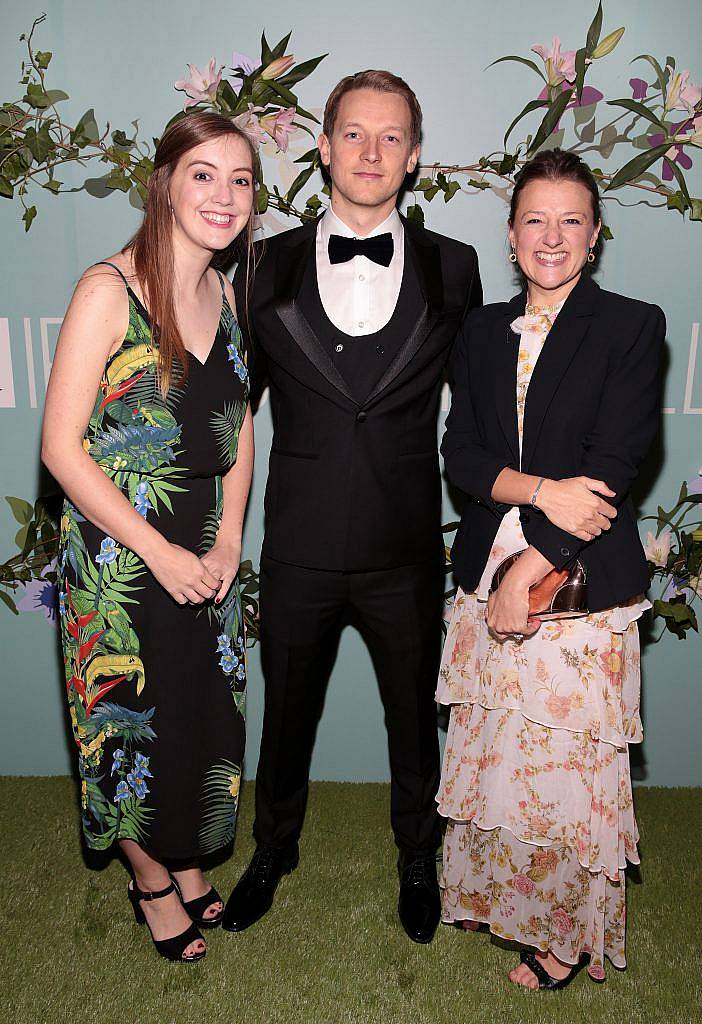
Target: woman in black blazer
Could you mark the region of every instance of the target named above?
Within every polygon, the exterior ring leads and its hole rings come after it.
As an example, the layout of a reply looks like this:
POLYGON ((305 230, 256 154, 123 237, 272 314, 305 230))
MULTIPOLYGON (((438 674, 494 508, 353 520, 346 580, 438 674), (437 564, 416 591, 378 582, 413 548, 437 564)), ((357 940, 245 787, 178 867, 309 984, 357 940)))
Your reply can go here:
POLYGON ((590 170, 576 155, 555 150, 542 152, 522 169, 515 185, 509 219, 510 258, 522 270, 526 289, 508 303, 497 303, 472 311, 456 344, 452 365, 453 399, 442 448, 449 479, 469 496, 452 552, 458 590, 443 657, 437 700, 452 707, 438 803, 448 822, 444 847, 443 918, 470 929, 486 922, 491 931, 526 947, 509 979, 528 988, 563 988, 585 964, 594 980, 604 980, 604 957, 624 967, 625 861, 639 862, 626 744, 642 739, 639 713, 640 661, 636 620, 646 608, 647 569, 629 490, 657 430, 665 320, 659 307, 601 290, 588 274, 601 226, 598 189, 590 170), (587 580, 587 612, 577 617, 542 620, 529 616, 529 591, 552 570, 570 570, 578 559, 587 580), (510 554, 520 555, 490 593, 495 570, 510 554))

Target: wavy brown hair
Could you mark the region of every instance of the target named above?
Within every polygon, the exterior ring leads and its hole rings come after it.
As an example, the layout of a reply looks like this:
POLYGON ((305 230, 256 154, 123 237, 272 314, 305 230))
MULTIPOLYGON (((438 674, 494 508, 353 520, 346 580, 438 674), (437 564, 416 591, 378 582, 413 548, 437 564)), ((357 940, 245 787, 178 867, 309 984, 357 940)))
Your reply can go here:
MULTIPOLYGON (((170 179, 178 163, 189 151, 203 143, 228 135, 236 136, 244 141, 251 155, 252 171, 256 178, 257 155, 251 142, 245 133, 224 116, 215 112, 200 111, 189 114, 170 124, 156 146, 154 169, 150 176, 143 223, 123 251, 131 251, 136 278, 141 288, 158 344, 158 369, 161 392, 165 395, 171 384, 175 384, 174 371, 179 385, 184 383, 188 375, 188 364, 186 350, 178 326, 174 301, 175 281, 172 236, 172 217, 169 195, 170 179)), ((254 270, 253 241, 255 206, 254 201, 247 226, 226 249, 213 253, 211 265, 226 266, 235 260, 246 260, 246 293, 247 299, 254 270)))

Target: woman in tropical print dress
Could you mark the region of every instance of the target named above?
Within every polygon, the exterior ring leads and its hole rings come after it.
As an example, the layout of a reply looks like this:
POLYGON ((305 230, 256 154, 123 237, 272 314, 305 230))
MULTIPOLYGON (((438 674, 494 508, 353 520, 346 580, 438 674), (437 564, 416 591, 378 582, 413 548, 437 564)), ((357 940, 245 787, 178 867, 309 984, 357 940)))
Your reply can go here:
POLYGON ((449 478, 474 498, 465 508, 453 553, 459 587, 443 654, 436 700, 452 707, 438 803, 448 821, 443 852, 443 920, 474 930, 484 923, 495 934, 526 947, 509 979, 529 989, 563 988, 585 965, 594 980, 603 980, 605 955, 616 967, 625 967, 624 868, 638 859, 627 745, 642 739, 639 711, 640 665, 637 620, 649 604, 642 595, 649 579, 628 491, 657 429, 665 320, 659 308, 600 289, 584 272, 600 230, 599 196, 592 174, 576 155, 557 150, 541 152, 518 175, 510 213, 510 243, 526 282, 526 293, 474 312, 455 348, 452 405, 442 448, 449 478), (577 554, 588 572, 588 615, 540 622, 528 616, 528 590, 554 568, 566 567, 577 554), (499 563, 518 551, 522 553, 494 593, 489 591, 499 563))
POLYGON ((138 923, 147 923, 159 953, 171 960, 190 961, 204 957, 207 948, 198 928, 219 924, 223 905, 200 871, 197 858, 232 841, 244 745, 245 640, 238 583, 242 525, 253 465, 253 428, 248 402, 248 372, 230 284, 211 265, 215 257, 227 258, 237 239, 244 261, 251 257, 255 157, 249 140, 223 116, 198 111, 170 125, 158 144, 142 226, 123 251, 86 271, 79 282, 61 330, 46 401, 41 457, 66 492, 60 538, 60 608, 67 694, 81 777, 83 830, 87 846, 103 850, 118 841, 133 870, 128 892, 138 923))

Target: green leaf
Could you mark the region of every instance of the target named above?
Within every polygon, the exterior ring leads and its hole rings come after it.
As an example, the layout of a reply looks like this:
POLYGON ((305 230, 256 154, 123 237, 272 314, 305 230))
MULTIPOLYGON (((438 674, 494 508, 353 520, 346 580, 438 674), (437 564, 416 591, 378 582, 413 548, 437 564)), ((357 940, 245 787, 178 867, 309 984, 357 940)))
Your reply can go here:
POLYGON ((111 137, 114 144, 119 147, 127 150, 132 148, 135 144, 135 140, 129 139, 124 131, 119 129, 111 132, 111 137))
POLYGON ((108 188, 125 192, 129 191, 131 187, 131 180, 122 168, 116 168, 109 172, 105 180, 105 184, 108 188))
POLYGON ((16 607, 15 603, 12 599, 4 590, 0 589, 0 599, 11 611, 15 615, 20 615, 16 607))
POLYGON ((268 208, 269 202, 269 192, 264 182, 261 182, 256 193, 256 207, 257 213, 261 214, 265 213, 268 208))
POLYGON ((592 55, 599 41, 602 25, 603 16, 601 0, 599 1, 597 11, 588 30, 586 42, 587 55, 592 56, 592 55))
POLYGON ((274 58, 271 50, 268 45, 264 31, 261 37, 261 62, 263 69, 270 64, 274 58))
POLYGON ((596 46, 591 55, 593 59, 599 59, 611 53, 618 44, 625 31, 623 26, 609 34, 596 46))
POLYGON ((317 194, 313 194, 312 196, 308 198, 306 204, 306 208, 312 211, 316 214, 322 207, 322 203, 317 194))
POLYGON ((576 53, 575 67, 576 75, 575 85, 577 97, 579 101, 582 97, 585 76, 587 68, 587 52, 586 48, 579 48, 576 53))
POLYGON ((433 184, 431 187, 424 190, 424 197, 427 202, 431 202, 440 190, 440 186, 437 184, 433 184))
POLYGON ((38 131, 31 126, 26 129, 24 139, 25 144, 30 150, 34 158, 38 163, 42 163, 55 146, 50 134, 51 121, 46 121, 38 131))
POLYGON ((70 137, 72 143, 80 148, 83 148, 90 143, 96 142, 99 138, 99 130, 95 119, 94 110, 91 108, 85 112, 72 132, 70 137))
POLYGON ((620 106, 648 120, 657 127, 667 136, 668 129, 666 125, 643 103, 630 99, 624 98, 616 100, 607 101, 607 105, 620 106))
POLYGON ((307 77, 314 71, 319 64, 329 54, 324 54, 318 57, 308 60, 294 67, 287 73, 278 80, 286 87, 293 86, 307 77))
POLYGON ((320 154, 318 148, 314 147, 293 162, 298 163, 308 163, 314 161, 318 164, 320 159, 320 154))
POLYGON ((293 31, 290 31, 276 45, 271 52, 273 61, 278 58, 284 56, 289 41, 293 31))
POLYGON ((287 202, 292 203, 295 197, 315 172, 315 168, 311 165, 300 172, 300 173, 293 182, 285 196, 287 202))
POLYGON ((59 194, 61 186, 63 183, 53 178, 44 183, 42 187, 48 190, 54 194, 59 194))
POLYGON ((503 145, 507 146, 507 141, 512 131, 521 119, 534 110, 539 108, 548 106, 548 101, 544 99, 540 100, 531 100, 514 119, 509 126, 503 138, 503 145))
POLYGON ((4 175, 0 174, 0 196, 12 199, 14 194, 14 189, 11 183, 4 175))
POLYGON ((692 221, 702 221, 702 199, 696 198, 691 199, 691 208, 689 218, 692 221))
POLYGON ((514 61, 526 65, 536 72, 543 81, 547 81, 546 77, 543 72, 533 60, 515 55, 510 55, 499 58, 488 65, 486 69, 506 61, 514 61))
POLYGON ((666 156, 664 156, 664 164, 668 166, 671 171, 674 175, 680 186, 680 190, 685 200, 686 206, 691 204, 691 200, 685 179, 680 168, 675 161, 670 159, 666 156))
POLYGON ((45 93, 50 105, 69 99, 68 94, 61 90, 49 90, 45 93))
POLYGON ((634 180, 665 154, 670 147, 669 142, 662 145, 655 147, 648 152, 635 157, 618 170, 612 179, 605 187, 605 191, 610 191, 634 180))
POLYGON ((656 59, 650 55, 646 54, 642 54, 634 58, 630 63, 633 63, 639 60, 645 60, 652 66, 656 74, 659 88, 662 94, 665 95, 667 83, 667 76, 663 69, 656 59))
POLYGON ((444 199, 445 203, 448 203, 460 189, 460 183, 454 180, 449 182, 444 189, 444 199))
POLYGON ((49 101, 45 91, 40 84, 30 83, 27 87, 27 91, 23 100, 35 109, 44 109, 49 105, 49 101))
POLYGON ((491 187, 489 182, 472 178, 470 178, 467 184, 481 190, 488 189, 491 187))
POLYGON ((425 222, 424 213, 421 207, 416 203, 408 207, 406 216, 410 222, 423 227, 425 222))
POLYGON ((561 92, 557 98, 551 105, 542 121, 540 126, 529 147, 527 155, 532 156, 548 138, 554 130, 571 99, 571 91, 567 89, 561 92))
POLYGON ((52 58, 52 53, 48 51, 37 51, 34 56, 37 67, 43 70, 47 69, 52 58))
POLYGON ((9 496, 8 495, 5 499, 11 508, 13 515, 17 522, 24 525, 30 522, 33 517, 33 506, 28 502, 23 499, 9 496))
POLYGON ((22 216, 22 220, 25 226, 25 232, 28 232, 30 228, 33 221, 37 214, 37 210, 35 206, 30 207, 26 208, 22 216))
POLYGON ((600 236, 605 240, 613 240, 614 236, 610 228, 606 224, 602 223, 601 227, 600 236))
POLYGON ((266 82, 266 85, 279 96, 284 99, 287 105, 297 108, 301 116, 306 116, 297 105, 297 98, 277 80, 271 80, 266 82))

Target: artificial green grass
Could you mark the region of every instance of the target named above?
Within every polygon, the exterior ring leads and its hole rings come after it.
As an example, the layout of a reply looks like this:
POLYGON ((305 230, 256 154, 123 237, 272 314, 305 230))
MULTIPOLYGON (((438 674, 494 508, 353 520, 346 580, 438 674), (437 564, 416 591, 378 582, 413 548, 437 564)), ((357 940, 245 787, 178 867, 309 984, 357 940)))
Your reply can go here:
MULTIPOLYGON (((159 959, 144 929, 137 929, 125 895, 127 876, 116 858, 87 868, 80 847, 74 784, 67 778, 0 778, 2 892, 0 970, 1 1020, 18 1024, 200 1024, 467 1024, 490 1021, 508 1024, 699 1023, 702 1018, 702 949, 700 937, 702 789, 637 789, 636 804, 642 836, 640 882, 629 882, 628 970, 619 973, 609 965, 606 984, 595 985, 583 974, 563 993, 532 993, 517 989, 505 979, 517 956, 493 943, 487 934, 465 934, 443 925, 430 946, 416 946, 405 937, 396 915, 395 851, 388 826, 388 786, 313 783, 299 869, 281 883, 272 912, 242 935, 208 931, 208 958, 194 965, 171 965, 159 959)), ((252 854, 251 824, 253 785, 244 786, 238 837, 233 857, 212 868, 209 876, 226 897, 252 854)))

